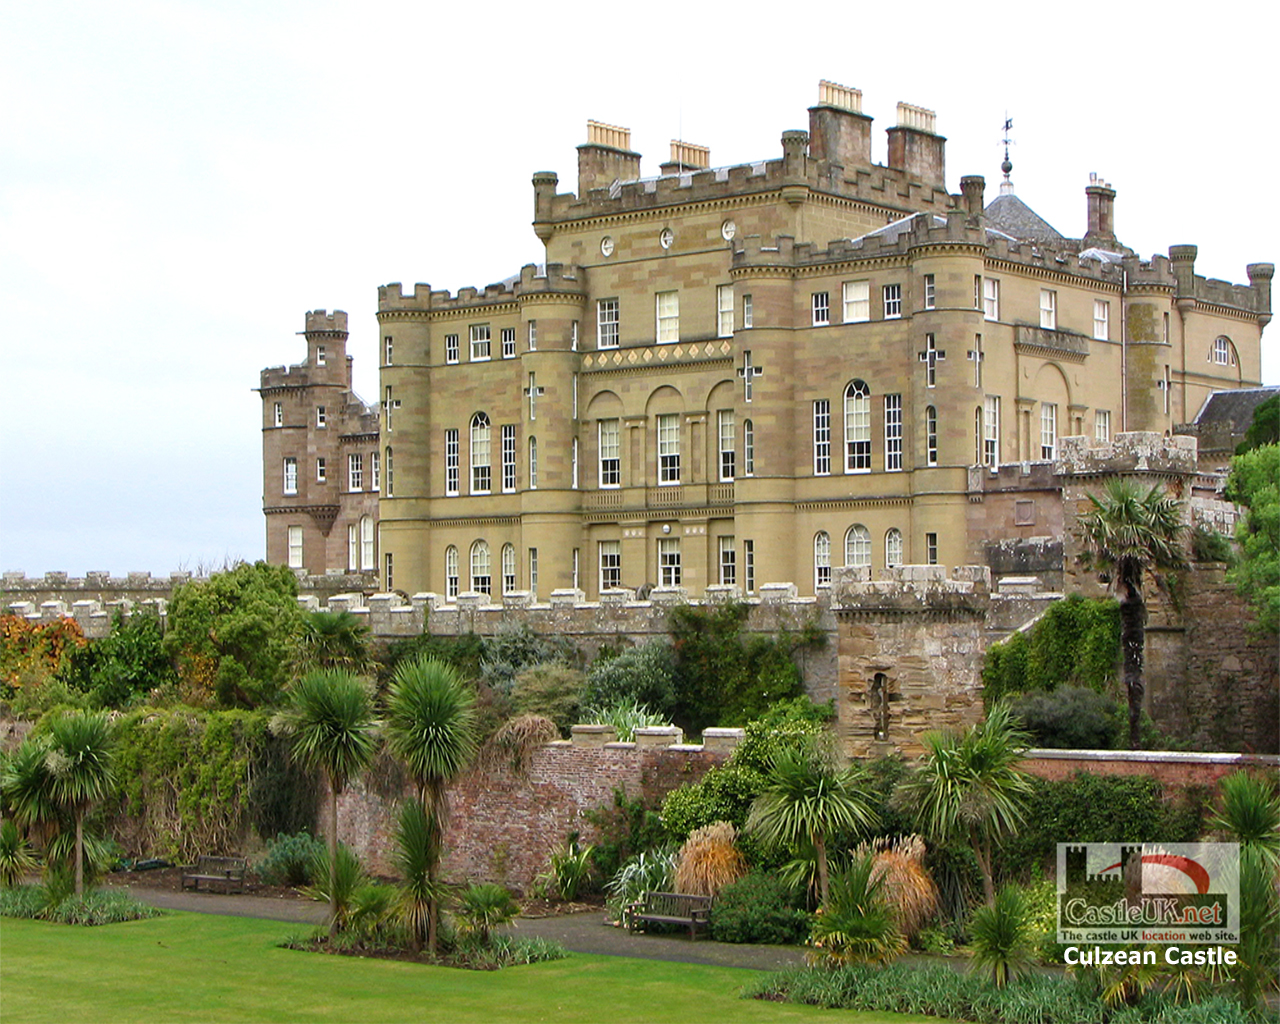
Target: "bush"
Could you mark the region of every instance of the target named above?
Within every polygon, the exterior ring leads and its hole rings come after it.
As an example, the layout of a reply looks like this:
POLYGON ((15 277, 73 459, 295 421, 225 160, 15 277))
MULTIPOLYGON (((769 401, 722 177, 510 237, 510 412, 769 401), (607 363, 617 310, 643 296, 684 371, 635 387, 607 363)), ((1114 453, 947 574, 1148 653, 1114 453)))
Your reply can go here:
POLYGON ((720 821, 696 830, 691 834, 678 852, 675 879, 676 892, 715 897, 724 886, 746 873, 746 862, 736 845, 737 831, 731 823, 720 821))
POLYGON ((1011 711, 1039 747, 1067 749, 1113 749, 1119 737, 1127 738, 1126 720, 1127 710, 1114 700, 1094 690, 1065 686, 1048 693, 1038 692, 1024 694, 1011 703, 1011 711))
POLYGON ((710 920, 710 936, 717 941, 735 943, 760 943, 786 945, 802 943, 807 936, 812 920, 811 915, 793 906, 788 889, 771 874, 753 872, 723 888, 712 905, 710 920))
POLYGON ((628 860, 641 853, 658 850, 666 845, 667 837, 660 816, 640 799, 629 798, 622 787, 614 788, 612 804, 584 812, 584 818, 596 828, 596 841, 592 856, 595 867, 603 878, 613 878, 628 860))
POLYGON ((49 890, 42 886, 22 886, 0 892, 0 916, 31 919, 38 918, 58 923, 93 926, 162 916, 163 911, 140 902, 125 891, 117 889, 100 889, 87 891, 82 897, 58 894, 53 899, 49 890))
POLYGON ((121 708, 153 690, 170 687, 177 682, 177 676, 163 646, 163 626, 157 614, 136 610, 127 618, 117 609, 111 631, 105 638, 92 641, 86 646, 72 649, 63 676, 72 686, 88 695, 92 706, 100 708, 121 708))
POLYGON ((511 695, 518 673, 535 666, 549 664, 574 665, 578 660, 578 652, 572 642, 565 638, 540 636, 526 623, 503 623, 495 633, 483 640, 480 662, 480 682, 498 694, 511 695))
POLYGON ((611 658, 595 660, 588 671, 582 702, 590 707, 608 707, 623 703, 642 704, 661 714, 670 715, 676 708, 676 685, 672 647, 664 640, 652 640, 640 646, 630 648, 611 658))
POLYGON ((666 726, 672 724, 666 717, 632 701, 605 706, 591 707, 584 710, 581 716, 585 724, 604 725, 611 726, 615 731, 617 740, 621 742, 634 742, 635 729, 653 726, 666 726))
POLYGON ((718 821, 728 821, 740 830, 744 826, 753 801, 764 785, 764 776, 754 769, 731 763, 710 769, 698 783, 684 785, 670 792, 663 801, 661 819, 668 836, 674 841, 683 842, 695 830, 718 821))
POLYGON ((556 663, 543 663, 522 670, 515 676, 512 693, 512 703, 516 713, 541 715, 553 721, 562 735, 567 736, 572 725, 580 721, 581 698, 586 678, 581 671, 556 663))
POLYGON ((672 889, 676 858, 675 851, 670 850, 642 851, 630 858, 617 870, 605 887, 608 907, 614 920, 621 920, 623 912, 630 904, 642 898, 645 893, 651 891, 666 892, 672 889))
POLYGON ((1005 697, 1032 691, 1052 691, 1062 686, 1075 686, 1103 692, 1111 687, 1115 679, 1120 653, 1119 603, 1112 599, 1086 599, 1077 594, 1053 604, 1031 628, 989 647, 982 674, 985 704, 990 707, 1005 697))
POLYGON ((1218 532, 1198 524, 1191 533, 1192 558, 1198 562, 1230 562, 1234 556, 1230 538, 1218 532))
POLYGON ((993 982, 997 988, 1004 988, 1015 977, 1025 976, 1032 964, 1035 939, 1028 909, 1021 891, 1017 886, 1007 885, 999 891, 993 903, 984 905, 975 910, 970 925, 971 940, 974 950, 972 966, 976 971, 990 970, 993 982))
POLYGON ((456 896, 455 914, 459 921, 459 936, 486 946, 490 945, 492 929, 510 922, 520 910, 509 889, 494 883, 470 884, 456 896))
POLYGON ((306 833, 299 833, 292 835, 281 835, 269 842, 262 858, 256 865, 256 872, 265 884, 297 887, 311 885, 321 881, 317 874, 317 865, 327 865, 327 850, 323 841, 306 833))
POLYGON ((910 941, 923 925, 934 917, 938 910, 939 898, 938 890, 925 866, 926 846, 918 835, 900 836, 893 840, 883 838, 860 846, 853 851, 855 857, 870 853, 873 858, 873 878, 884 878, 884 899, 899 929, 910 941))

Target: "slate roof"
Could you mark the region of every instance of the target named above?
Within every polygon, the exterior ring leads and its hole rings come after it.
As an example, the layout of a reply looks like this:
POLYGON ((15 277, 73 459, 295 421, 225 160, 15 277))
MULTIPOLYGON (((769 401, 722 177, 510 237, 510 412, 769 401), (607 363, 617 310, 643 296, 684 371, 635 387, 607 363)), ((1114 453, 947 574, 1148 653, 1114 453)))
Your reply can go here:
POLYGON ((1062 235, 1014 194, 1000 195, 986 206, 984 213, 990 226, 1021 241, 1051 245, 1057 245, 1065 240, 1062 235))
POLYGON ((1233 434, 1244 434, 1251 424, 1256 407, 1264 401, 1280 392, 1280 387, 1271 386, 1258 388, 1212 392, 1208 397, 1197 414, 1193 423, 1206 426, 1227 424, 1233 434))
MULTIPOLYGON (((904 233, 910 233, 913 221, 918 217, 931 217, 933 225, 940 227, 946 225, 946 218, 936 214, 915 213, 896 220, 883 227, 849 240, 855 243, 865 238, 878 237, 889 243, 894 243, 904 233)), ((1011 241, 1020 240, 1006 232, 987 226, 987 236, 1001 237, 1011 241)))

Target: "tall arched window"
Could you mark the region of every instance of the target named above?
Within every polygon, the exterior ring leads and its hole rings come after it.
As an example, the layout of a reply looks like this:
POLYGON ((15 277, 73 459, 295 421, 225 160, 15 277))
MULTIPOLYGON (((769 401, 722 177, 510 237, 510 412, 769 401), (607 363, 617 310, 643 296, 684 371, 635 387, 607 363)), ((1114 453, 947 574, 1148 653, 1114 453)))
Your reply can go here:
POLYGON ((528 444, 528 473, 529 489, 538 489, 538 446, 536 437, 530 436, 528 444))
POLYGON ((516 591, 516 558, 514 546, 508 543, 503 546, 501 553, 502 571, 502 594, 508 594, 516 591))
POLYGON ((1212 353, 1212 361, 1217 365, 1227 366, 1234 365, 1231 340, 1224 336, 1220 336, 1215 340, 1212 353))
POLYGON ((871 563, 871 540, 869 532, 866 527, 861 524, 854 524, 847 532, 845 538, 845 565, 852 567, 869 567, 871 563))
POLYGON ((445 553, 445 591, 446 599, 453 600, 457 598, 459 591, 459 552, 455 546, 449 545, 445 553))
POLYGON ((476 413, 471 420, 470 433, 471 475, 471 494, 489 494, 491 487, 491 428, 489 418, 483 413, 476 413))
POLYGON ((892 528, 886 533, 885 542, 885 558, 887 568, 901 565, 903 561, 903 545, 901 532, 896 528, 892 528))
POLYGON ((385 496, 392 497, 394 493, 393 464, 393 452, 391 446, 385 447, 385 496))
POLYGON ((934 406, 930 405, 926 407, 926 465, 935 467, 938 463, 938 442, 937 411, 934 406))
POLYGON ((375 554, 374 527, 371 516, 367 515, 361 517, 360 524, 361 558, 361 569, 365 571, 371 571, 376 569, 375 554))
POLYGON ((846 473, 869 472, 871 468, 871 416, 870 393, 868 386, 862 380, 855 380, 846 387, 844 395, 844 405, 846 464, 845 469, 846 473))
POLYGON ((744 475, 751 477, 754 473, 754 428, 752 419, 745 419, 743 425, 744 459, 744 475))
POLYGON ((470 556, 470 591, 487 595, 492 594, 490 553, 487 543, 483 540, 476 540, 471 547, 470 556))
POLYGON ((814 572, 815 588, 831 585, 830 537, 825 531, 819 531, 814 537, 814 572))

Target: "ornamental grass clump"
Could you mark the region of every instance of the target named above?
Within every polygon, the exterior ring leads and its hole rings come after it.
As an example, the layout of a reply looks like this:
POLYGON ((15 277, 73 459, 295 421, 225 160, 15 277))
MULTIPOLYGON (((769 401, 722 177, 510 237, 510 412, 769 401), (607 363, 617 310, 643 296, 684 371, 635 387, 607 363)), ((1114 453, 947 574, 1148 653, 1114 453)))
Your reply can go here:
POLYGON ((695 830, 678 852, 674 878, 675 892, 714 897, 727 885, 744 876, 747 871, 746 861, 736 844, 737 832, 732 823, 721 821, 695 830))
POLYGON ((939 905, 938 889, 925 865, 926 848, 921 836, 913 835, 891 839, 881 838, 858 846, 853 852, 855 858, 871 854, 873 861, 873 877, 884 879, 884 894, 886 905, 893 915, 899 929, 908 940, 914 937, 923 925, 936 915, 939 905))

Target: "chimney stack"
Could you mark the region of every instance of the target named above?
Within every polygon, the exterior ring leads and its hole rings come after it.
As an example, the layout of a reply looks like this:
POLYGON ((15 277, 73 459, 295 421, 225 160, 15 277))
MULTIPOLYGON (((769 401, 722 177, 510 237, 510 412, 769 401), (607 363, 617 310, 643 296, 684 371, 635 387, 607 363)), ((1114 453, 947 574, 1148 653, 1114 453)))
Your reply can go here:
POLYGON ((888 130, 889 154, 889 166, 937 189, 945 189, 945 138, 936 134, 936 112, 899 101, 897 107, 898 125, 888 130))
POLYGON ((710 168, 710 148, 679 140, 670 140, 670 161, 659 166, 663 175, 671 175, 691 171, 710 168))
POLYGON ((1114 203, 1116 191, 1096 173, 1090 173, 1090 184, 1086 189, 1088 213, 1088 228, 1083 241, 1086 247, 1096 247, 1106 249, 1114 249, 1117 245, 1114 224, 1114 203))
POLYGON ((640 154, 630 151, 630 130, 590 120, 587 123, 588 141, 578 147, 579 180, 578 187, 578 198, 584 198, 591 189, 609 188, 616 180, 633 180, 640 176, 640 154))
POLYGON ((862 94, 859 90, 822 79, 819 83, 819 100, 816 106, 809 108, 810 122, 810 156, 817 160, 824 160, 848 168, 871 165, 871 118, 862 113, 862 94))

